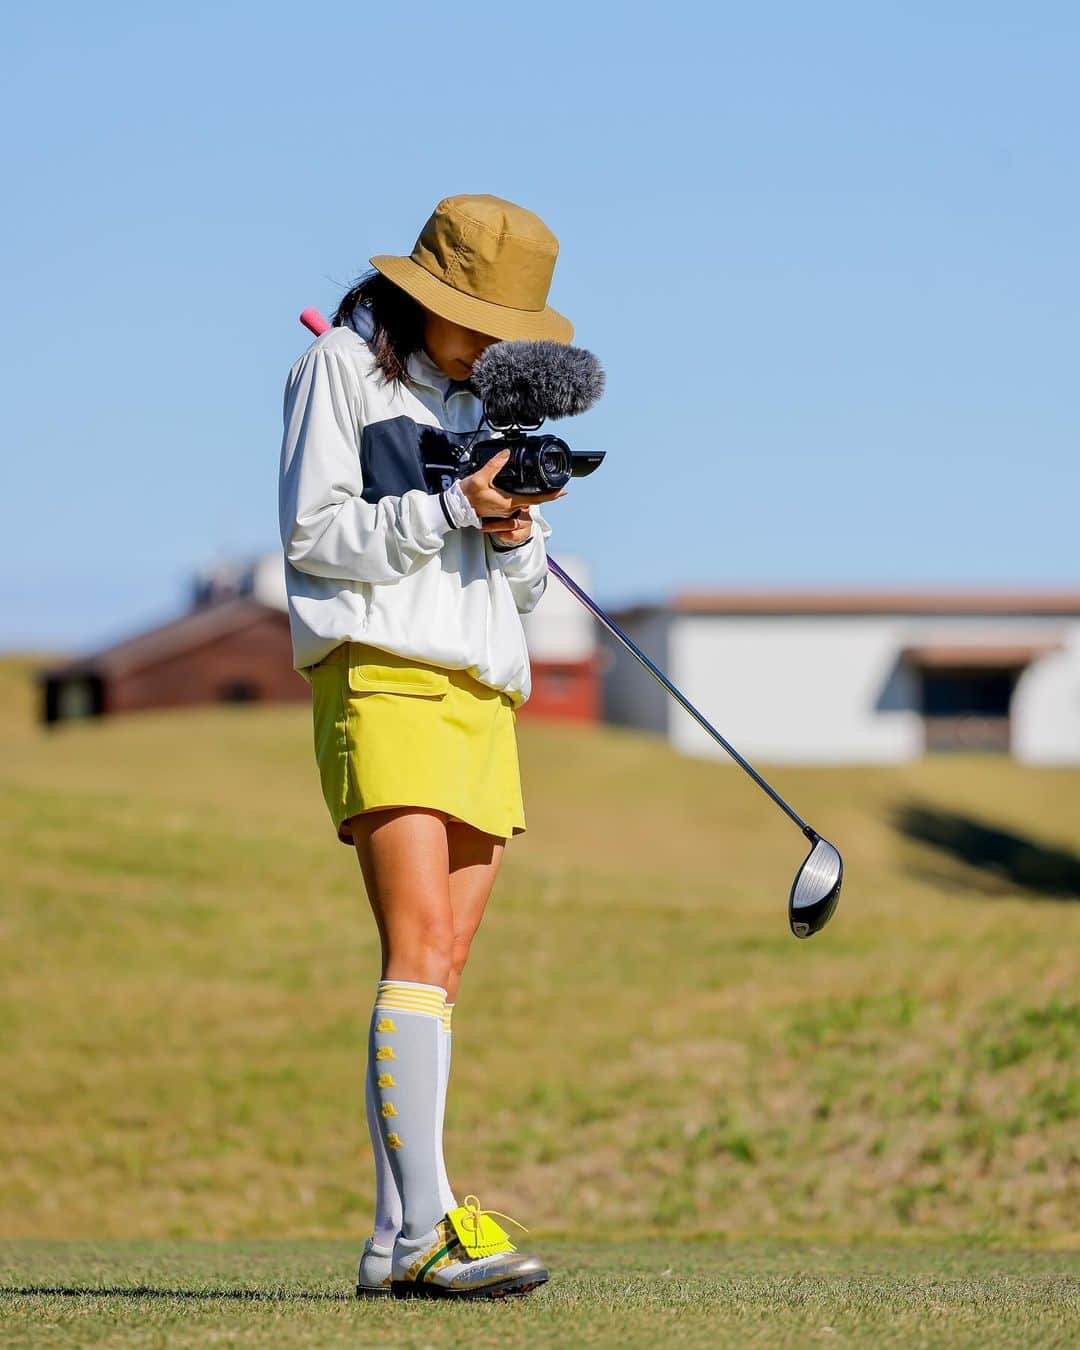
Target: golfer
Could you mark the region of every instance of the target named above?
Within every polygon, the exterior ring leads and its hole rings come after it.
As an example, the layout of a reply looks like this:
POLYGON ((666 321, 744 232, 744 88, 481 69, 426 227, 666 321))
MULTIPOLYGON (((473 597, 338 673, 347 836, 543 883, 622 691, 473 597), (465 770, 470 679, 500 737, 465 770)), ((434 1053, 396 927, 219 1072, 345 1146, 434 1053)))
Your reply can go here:
POLYGON ((472 364, 497 339, 572 340, 572 324, 546 304, 559 241, 534 213, 493 195, 460 195, 439 201, 409 256, 381 256, 341 301, 333 322, 290 370, 285 388, 279 502, 294 663, 312 686, 315 755, 336 838, 355 849, 381 941, 382 965, 368 1035, 366 1106, 376 1168, 376 1214, 359 1266, 357 1294, 465 1298, 527 1293, 549 1277, 540 1259, 520 1253, 475 1196, 457 1197, 447 1181, 442 1142, 453 1008, 463 968, 501 864, 506 840, 526 830, 516 744, 516 710, 531 694, 530 668, 520 615, 533 609, 547 586, 546 523, 537 506, 564 494, 508 495, 492 484, 507 452, 465 477, 458 464, 484 412, 467 383, 472 364))

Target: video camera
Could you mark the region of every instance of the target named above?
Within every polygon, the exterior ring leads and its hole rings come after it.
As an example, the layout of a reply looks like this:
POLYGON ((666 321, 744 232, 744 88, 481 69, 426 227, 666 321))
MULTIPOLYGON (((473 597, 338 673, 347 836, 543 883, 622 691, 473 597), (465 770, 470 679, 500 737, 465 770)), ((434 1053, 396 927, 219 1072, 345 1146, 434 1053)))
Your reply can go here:
POLYGON ((526 495, 547 493, 562 488, 572 477, 579 478, 593 473, 606 456, 604 451, 574 451, 565 440, 551 434, 532 435, 547 419, 575 415, 592 406, 603 391, 605 377, 596 357, 584 349, 546 340, 505 340, 491 344, 474 363, 469 382, 484 406, 484 419, 476 434, 486 427, 497 434, 471 443, 459 452, 462 475, 474 473, 501 451, 509 449, 510 457, 491 482, 506 493, 526 495))

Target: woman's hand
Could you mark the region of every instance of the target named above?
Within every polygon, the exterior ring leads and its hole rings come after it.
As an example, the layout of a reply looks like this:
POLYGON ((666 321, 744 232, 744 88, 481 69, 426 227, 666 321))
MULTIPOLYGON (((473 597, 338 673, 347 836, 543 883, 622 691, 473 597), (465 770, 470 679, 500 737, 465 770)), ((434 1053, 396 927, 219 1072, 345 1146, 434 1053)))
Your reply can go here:
POLYGON ((491 533, 501 546, 508 548, 523 543, 531 537, 533 521, 527 508, 519 508, 514 515, 503 521, 494 521, 482 527, 485 533, 491 533))
POLYGON ((483 532, 500 534, 500 541, 506 544, 522 542, 529 537, 533 523, 526 509, 523 521, 519 508, 556 499, 567 494, 567 488, 539 494, 514 494, 505 492, 492 485, 492 479, 504 466, 509 456, 509 450, 502 450, 474 473, 461 480, 461 487, 482 522, 483 532), (508 517, 515 523, 508 529, 508 517))

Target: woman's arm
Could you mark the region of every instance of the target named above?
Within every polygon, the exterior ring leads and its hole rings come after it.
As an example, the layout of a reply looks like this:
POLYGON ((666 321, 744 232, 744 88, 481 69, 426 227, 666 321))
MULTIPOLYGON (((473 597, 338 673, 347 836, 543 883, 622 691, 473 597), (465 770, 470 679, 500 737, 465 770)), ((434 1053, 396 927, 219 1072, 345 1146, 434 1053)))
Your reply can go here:
POLYGON ((538 506, 528 506, 533 522, 532 534, 521 544, 501 548, 496 545, 492 534, 487 535, 487 545, 490 565, 497 567, 506 576, 519 613, 528 613, 536 606, 545 591, 549 574, 545 542, 552 532, 552 527, 541 514, 538 506))
POLYGON ((415 489, 398 496, 386 496, 374 503, 364 500, 359 445, 364 413, 358 383, 346 359, 324 347, 312 347, 291 369, 285 386, 279 489, 280 536, 288 561, 301 571, 320 576, 375 583, 391 582, 407 574, 442 549, 447 532, 458 527, 461 513, 446 503, 444 494, 415 489))

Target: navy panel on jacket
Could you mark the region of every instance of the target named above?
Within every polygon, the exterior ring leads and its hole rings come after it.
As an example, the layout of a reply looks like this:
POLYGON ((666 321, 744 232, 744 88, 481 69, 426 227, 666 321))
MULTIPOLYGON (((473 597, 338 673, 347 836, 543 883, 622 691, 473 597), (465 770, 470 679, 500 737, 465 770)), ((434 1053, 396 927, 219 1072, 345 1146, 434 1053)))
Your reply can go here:
POLYGON ((367 424, 362 430, 360 451, 361 471, 364 484, 362 498, 373 503, 388 495, 400 495, 418 488, 433 493, 444 490, 462 475, 461 455, 474 433, 450 431, 439 427, 419 424, 410 417, 404 415, 367 424))

